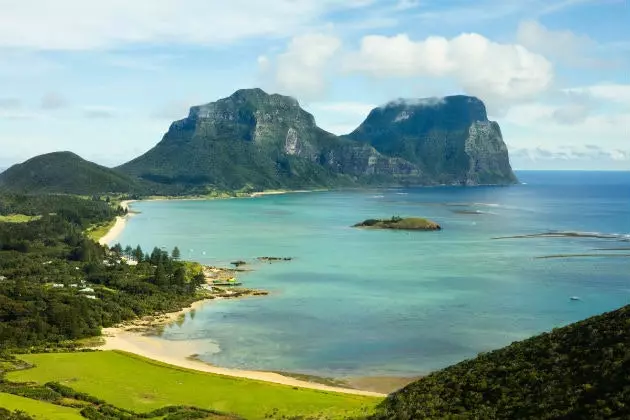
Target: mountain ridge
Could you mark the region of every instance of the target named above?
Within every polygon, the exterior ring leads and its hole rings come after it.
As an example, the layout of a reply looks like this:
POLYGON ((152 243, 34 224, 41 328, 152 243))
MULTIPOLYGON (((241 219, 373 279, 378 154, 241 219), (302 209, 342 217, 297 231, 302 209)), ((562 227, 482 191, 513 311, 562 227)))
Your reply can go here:
MULTIPOLYGON (((362 124, 349 135, 338 136, 318 127, 314 116, 302 108, 296 98, 277 94, 269 94, 258 88, 237 90, 231 95, 213 102, 191 107, 187 116, 172 123, 160 141, 147 152, 115 168, 89 165, 76 154, 70 166, 80 167, 79 176, 96 179, 102 184, 98 188, 116 188, 122 192, 150 190, 153 194, 202 194, 211 190, 252 191, 275 189, 330 188, 370 185, 390 186, 511 184, 516 182, 498 124, 487 120, 485 105, 479 99, 462 95, 450 97, 392 101, 384 106, 373 109, 362 124), (129 185, 121 185, 124 178, 129 185)), ((71 188, 68 171, 60 168, 61 177, 51 173, 36 174, 40 169, 33 166, 17 177, 14 166, 0 176, 0 185, 25 190, 82 193, 93 190, 84 183, 71 188)))

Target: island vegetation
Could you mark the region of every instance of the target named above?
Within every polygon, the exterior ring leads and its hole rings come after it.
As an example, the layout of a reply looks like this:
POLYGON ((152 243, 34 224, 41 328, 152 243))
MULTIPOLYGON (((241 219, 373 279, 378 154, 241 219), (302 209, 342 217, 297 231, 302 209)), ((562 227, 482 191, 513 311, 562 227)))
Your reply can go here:
POLYGON ((618 310, 588 319, 511 345, 434 373, 392 394, 380 405, 378 413, 371 420, 448 419, 625 419, 630 417, 630 305, 618 310))
POLYGON ((414 217, 404 218, 398 216, 394 216, 389 219, 368 219, 353 226, 359 228, 382 229, 405 230, 411 230, 434 231, 442 229, 440 225, 433 221, 423 218, 414 217))

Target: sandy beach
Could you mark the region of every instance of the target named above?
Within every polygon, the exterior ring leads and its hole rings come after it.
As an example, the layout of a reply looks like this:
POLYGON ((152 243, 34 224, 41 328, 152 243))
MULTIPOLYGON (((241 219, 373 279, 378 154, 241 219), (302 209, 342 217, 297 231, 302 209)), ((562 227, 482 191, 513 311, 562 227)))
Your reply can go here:
POLYGON ((319 191, 326 191, 324 190, 267 190, 269 191, 256 192, 249 194, 252 198, 270 195, 280 195, 294 193, 309 193, 319 191))
MULTIPOLYGON (((127 215, 123 216, 117 216, 115 223, 112 227, 104 236, 99 239, 98 243, 101 245, 109 245, 121 234, 125 227, 127 221, 129 217, 131 217, 132 213, 128 213, 127 215)), ((129 211, 129 205, 135 200, 128 200, 120 202, 120 207, 129 211)))
POLYGON ((208 352, 220 352, 219 346, 214 343, 204 340, 171 341, 143 333, 142 329, 171 324, 180 319, 188 313, 212 302, 212 300, 203 300, 194 303, 189 307, 177 312, 166 314, 157 318, 134 321, 122 326, 102 329, 105 344, 96 348, 100 350, 117 350, 132 353, 172 365, 214 374, 258 380, 291 386, 359 395, 385 397, 384 393, 356 389, 336 387, 297 379, 271 372, 222 368, 194 359, 197 354, 208 352))

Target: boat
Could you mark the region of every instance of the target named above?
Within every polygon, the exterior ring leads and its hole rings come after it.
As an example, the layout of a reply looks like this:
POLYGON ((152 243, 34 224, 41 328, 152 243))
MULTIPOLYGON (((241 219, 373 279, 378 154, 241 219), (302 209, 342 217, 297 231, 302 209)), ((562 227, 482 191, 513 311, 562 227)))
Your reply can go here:
POLYGON ((570 297, 570 300, 573 301, 580 301, 581 299, 581 298, 577 296, 574 296, 570 297))

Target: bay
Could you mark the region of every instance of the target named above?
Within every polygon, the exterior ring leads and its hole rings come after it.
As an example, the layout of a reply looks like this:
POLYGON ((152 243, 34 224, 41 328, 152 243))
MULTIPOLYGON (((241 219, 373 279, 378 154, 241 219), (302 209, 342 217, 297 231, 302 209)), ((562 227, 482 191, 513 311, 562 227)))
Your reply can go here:
POLYGON ((141 213, 131 218, 118 240, 124 245, 140 245, 148 251, 155 245, 171 249, 176 245, 182 250, 182 257, 213 265, 227 265, 233 260, 245 260, 253 271, 239 276, 246 286, 270 290, 270 296, 210 303, 184 323, 165 329, 162 340, 202 339, 218 343, 220 352, 199 355, 204 361, 225 367, 290 371, 329 376, 383 376, 424 374, 524 338, 630 303, 630 257, 630 250, 598 250, 602 248, 630 248, 630 172, 518 172, 522 185, 507 187, 444 187, 301 193, 211 201, 145 201, 132 204, 141 213), (349 227, 367 218, 387 218, 394 215, 428 217, 444 227, 440 232, 374 231, 349 227), (572 236, 492 239, 544 233, 563 232, 606 234, 605 238, 572 236), (256 262, 260 256, 293 257, 292 261, 273 263, 256 262), (539 257, 577 255, 589 256, 553 258, 539 257))

